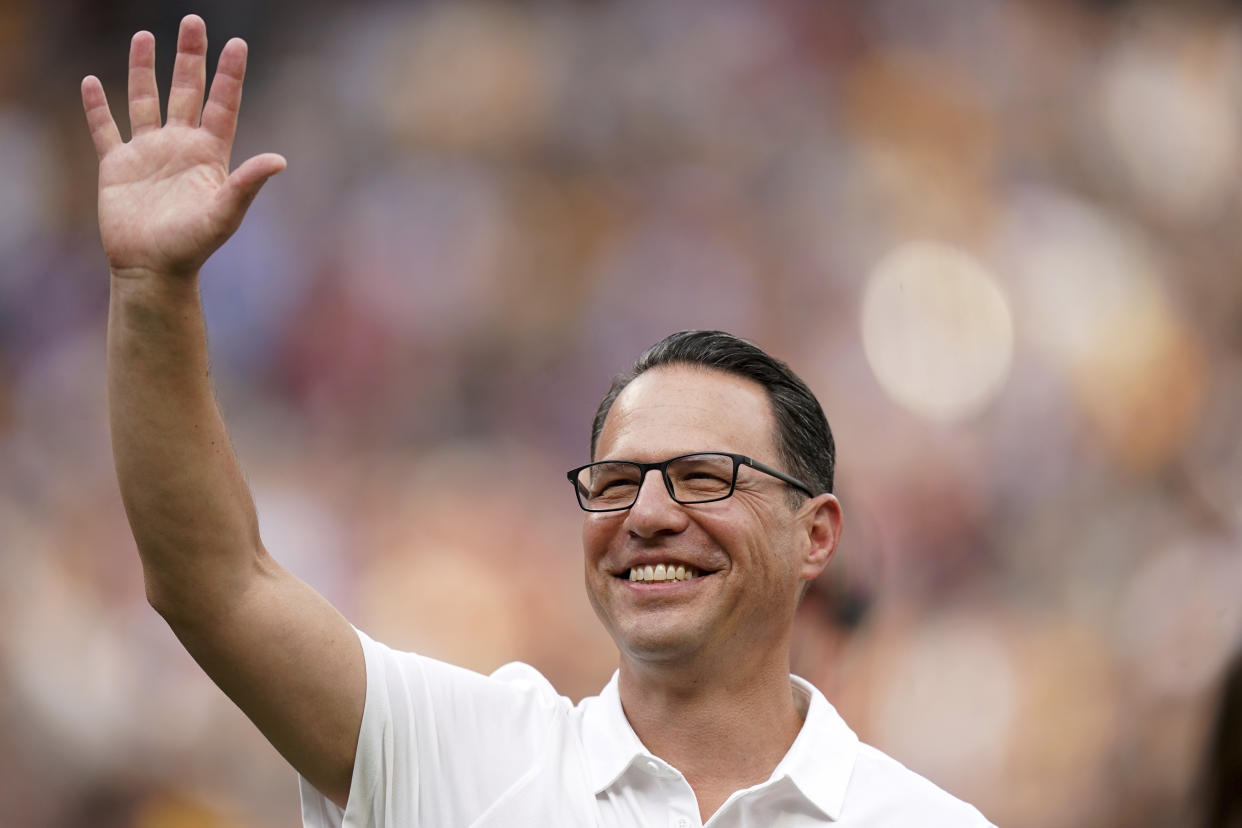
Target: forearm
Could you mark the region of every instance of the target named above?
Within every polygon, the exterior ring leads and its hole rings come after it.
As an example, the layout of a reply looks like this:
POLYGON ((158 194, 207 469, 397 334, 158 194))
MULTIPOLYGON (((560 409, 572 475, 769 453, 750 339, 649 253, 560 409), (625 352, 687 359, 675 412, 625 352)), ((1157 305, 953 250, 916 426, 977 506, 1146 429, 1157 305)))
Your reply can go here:
POLYGON ((148 597, 198 663, 302 774, 343 805, 348 794, 365 689, 361 648, 349 624, 317 593, 276 564, 261 546, 253 501, 237 464, 209 382, 206 337, 196 278, 127 278, 112 276, 108 339, 109 402, 115 459, 123 502, 142 558, 148 597))
POLYGON ((207 42, 203 20, 190 14, 182 20, 164 122, 155 75, 155 43, 149 31, 136 33, 130 43, 128 102, 132 138, 123 142, 99 78, 90 75, 82 81, 83 107, 98 156, 100 238, 112 272, 108 336, 108 393, 114 453, 123 502, 142 558, 148 597, 200 665, 304 776, 343 805, 348 794, 365 694, 365 668, 360 643, 347 621, 307 585, 277 564, 262 548, 253 502, 239 469, 211 389, 205 330, 195 272, 235 230, 264 181, 285 168, 285 159, 270 152, 252 157, 231 171, 230 158, 248 50, 239 38, 223 46, 209 94, 203 99, 207 42))
POLYGON ((132 277, 112 275, 108 337, 108 392, 113 449, 123 503, 142 559, 149 600, 165 616, 194 615, 239 592, 264 557, 253 502, 235 458, 210 385, 205 328, 196 278, 132 277))

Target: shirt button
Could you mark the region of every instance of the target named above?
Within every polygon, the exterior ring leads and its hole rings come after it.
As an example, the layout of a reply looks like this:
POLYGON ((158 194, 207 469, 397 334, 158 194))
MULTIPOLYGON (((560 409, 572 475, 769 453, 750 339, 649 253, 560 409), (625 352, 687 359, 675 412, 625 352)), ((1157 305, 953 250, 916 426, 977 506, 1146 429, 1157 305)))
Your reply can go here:
POLYGON ((689 821, 685 818, 680 818, 677 823, 677 828, 689 828, 689 821))
POLYGON ((655 774, 659 774, 661 771, 661 767, 656 761, 652 760, 647 760, 647 767, 649 771, 655 774))

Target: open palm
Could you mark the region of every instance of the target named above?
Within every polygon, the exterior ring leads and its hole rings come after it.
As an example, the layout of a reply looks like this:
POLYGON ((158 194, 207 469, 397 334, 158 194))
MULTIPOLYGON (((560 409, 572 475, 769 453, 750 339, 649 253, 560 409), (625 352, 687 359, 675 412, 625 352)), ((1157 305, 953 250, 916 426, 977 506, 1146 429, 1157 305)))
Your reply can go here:
POLYGON ((229 162, 241 96, 247 53, 245 41, 233 38, 223 48, 207 101, 204 106, 206 31, 202 19, 192 15, 181 21, 166 123, 161 125, 159 99, 154 70, 154 38, 149 32, 138 32, 130 43, 128 100, 132 139, 123 142, 98 79, 91 75, 82 82, 83 105, 100 162, 98 207, 102 242, 114 276, 133 276, 145 274, 191 275, 236 229, 251 201, 267 178, 285 168, 284 158, 272 153, 252 157, 230 174, 229 162))

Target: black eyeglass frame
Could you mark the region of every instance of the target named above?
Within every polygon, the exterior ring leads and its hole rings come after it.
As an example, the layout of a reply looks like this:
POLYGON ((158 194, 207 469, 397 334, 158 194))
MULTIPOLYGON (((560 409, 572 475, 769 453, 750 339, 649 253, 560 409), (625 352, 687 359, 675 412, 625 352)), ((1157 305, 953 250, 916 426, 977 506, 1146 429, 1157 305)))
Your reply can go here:
POLYGON ((578 505, 585 511, 593 513, 623 511, 631 508, 636 502, 642 486, 650 470, 659 470, 667 491, 672 500, 682 505, 696 505, 726 500, 734 494, 740 465, 745 465, 771 476, 803 492, 810 498, 816 495, 807 484, 779 470, 741 454, 726 452, 708 452, 704 451, 679 455, 660 462, 650 463, 622 460, 596 461, 567 471, 567 477, 574 489, 578 505), (727 457, 734 461, 729 490, 725 495, 704 500, 683 501, 677 497, 666 467, 679 460, 702 455, 710 455, 727 457), (593 466, 607 464, 624 464, 638 468, 640 472, 639 481, 634 500, 624 507, 611 507, 604 509, 590 508, 584 503, 578 477, 585 470, 593 466))

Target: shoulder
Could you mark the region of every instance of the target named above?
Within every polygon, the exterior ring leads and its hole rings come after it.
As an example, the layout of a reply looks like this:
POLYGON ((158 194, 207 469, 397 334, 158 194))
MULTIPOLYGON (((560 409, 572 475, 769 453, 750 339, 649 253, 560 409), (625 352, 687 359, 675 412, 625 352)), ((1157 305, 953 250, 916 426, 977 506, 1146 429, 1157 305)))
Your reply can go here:
POLYGON ((488 676, 488 680, 504 687, 510 692, 526 696, 531 704, 538 707, 567 713, 573 706, 571 700, 558 693, 550 681, 535 666, 522 662, 510 662, 498 668, 488 676))
POLYGON ((534 666, 520 662, 508 663, 486 674, 420 654, 396 649, 372 639, 361 631, 357 631, 364 651, 368 676, 373 682, 382 681, 402 686, 408 690, 414 685, 424 692, 442 689, 464 694, 480 693, 486 696, 496 694, 530 696, 532 700, 551 706, 568 704, 568 700, 558 695, 553 686, 534 666))
POLYGON ((489 677, 494 681, 498 681, 518 688, 522 688, 551 699, 561 698, 556 692, 550 681, 535 667, 524 662, 508 662, 493 671, 489 677))
POLYGON ((991 825, 977 809, 949 793, 876 748, 860 742, 854 771, 849 787, 848 814, 857 817, 867 816, 877 825, 909 825, 908 820, 917 817, 918 824, 932 828, 986 828, 991 825))

